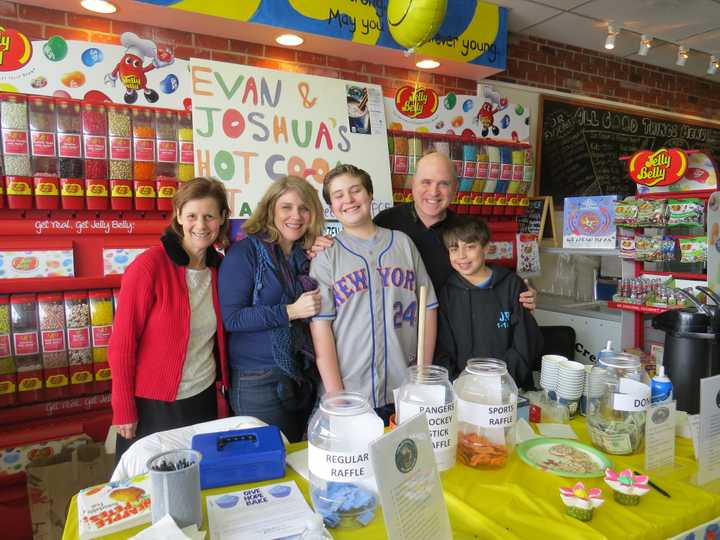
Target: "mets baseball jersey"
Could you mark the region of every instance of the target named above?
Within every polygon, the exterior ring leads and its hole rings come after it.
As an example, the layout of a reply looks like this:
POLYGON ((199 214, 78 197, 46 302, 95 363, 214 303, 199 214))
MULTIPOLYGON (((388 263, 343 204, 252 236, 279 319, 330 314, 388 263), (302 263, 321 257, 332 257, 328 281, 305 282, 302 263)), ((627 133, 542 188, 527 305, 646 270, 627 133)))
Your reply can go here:
POLYGON ((310 275, 318 282, 321 293, 321 312, 312 320, 332 320, 339 366, 344 388, 366 395, 374 408, 394 402, 392 391, 403 383, 407 366, 415 363, 417 352, 417 323, 419 292, 421 284, 427 287, 427 309, 436 309, 438 305, 433 287, 418 251, 408 236, 401 232, 378 227, 377 235, 367 240, 354 237, 343 231, 335 239, 334 245, 317 255, 311 264, 310 275))

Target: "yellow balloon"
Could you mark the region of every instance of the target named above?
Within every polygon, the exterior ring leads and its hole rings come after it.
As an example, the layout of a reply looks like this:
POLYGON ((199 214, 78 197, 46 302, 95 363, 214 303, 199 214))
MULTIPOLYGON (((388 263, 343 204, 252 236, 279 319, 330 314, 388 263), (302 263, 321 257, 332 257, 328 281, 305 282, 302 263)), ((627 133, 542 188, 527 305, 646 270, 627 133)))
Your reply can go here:
POLYGON ((446 14, 447 0, 389 0, 387 10, 388 25, 391 35, 398 44, 408 48, 415 48, 430 40, 438 31, 446 14))

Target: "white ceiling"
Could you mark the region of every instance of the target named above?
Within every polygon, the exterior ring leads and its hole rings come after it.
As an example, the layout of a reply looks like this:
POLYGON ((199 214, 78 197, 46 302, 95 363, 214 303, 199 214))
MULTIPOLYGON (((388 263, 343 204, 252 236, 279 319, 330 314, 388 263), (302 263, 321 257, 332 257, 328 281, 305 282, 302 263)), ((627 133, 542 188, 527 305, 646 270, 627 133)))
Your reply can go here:
POLYGON ((509 9, 508 26, 510 31, 534 36, 558 42, 594 50, 670 69, 720 82, 720 69, 716 75, 706 75, 711 53, 720 56, 720 0, 489 0, 509 9), (610 20, 620 30, 614 50, 609 51, 603 48, 610 20), (637 54, 641 34, 647 34, 653 38, 653 46, 645 58, 637 54), (690 47, 690 57, 684 67, 675 66, 678 44, 690 47))

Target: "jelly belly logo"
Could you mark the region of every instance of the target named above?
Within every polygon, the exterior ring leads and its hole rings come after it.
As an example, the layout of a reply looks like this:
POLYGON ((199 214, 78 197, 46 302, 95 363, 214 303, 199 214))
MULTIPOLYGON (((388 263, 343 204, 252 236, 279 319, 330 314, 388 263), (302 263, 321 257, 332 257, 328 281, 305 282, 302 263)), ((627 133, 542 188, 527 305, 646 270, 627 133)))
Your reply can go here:
POLYGON ((14 29, 6 29, 0 25, 0 71, 14 71, 24 66, 31 59, 33 50, 31 43, 25 35, 14 29))
POLYGON ((404 86, 397 90, 395 98, 395 104, 398 111, 406 117, 414 119, 423 119, 432 116, 438 108, 439 100, 438 93, 429 88, 414 88, 410 86, 404 86))
POLYGON ((638 152, 631 157, 629 168, 630 177, 635 183, 651 187, 672 185, 683 177, 687 168, 687 156, 681 149, 667 149, 663 148, 653 152, 646 150, 638 152))

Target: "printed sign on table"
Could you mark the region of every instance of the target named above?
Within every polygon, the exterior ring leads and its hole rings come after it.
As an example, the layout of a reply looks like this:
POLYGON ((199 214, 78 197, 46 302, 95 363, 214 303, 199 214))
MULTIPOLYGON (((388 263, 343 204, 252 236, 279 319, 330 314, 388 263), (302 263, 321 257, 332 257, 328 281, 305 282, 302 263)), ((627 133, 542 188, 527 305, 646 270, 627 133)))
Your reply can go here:
MULTIPOLYGON (((392 199, 386 129, 381 87, 374 85, 327 78, 193 58, 190 62, 196 174, 213 176, 225 181, 231 200, 231 217, 247 218, 272 182, 288 174, 304 178, 320 192, 325 174, 339 163, 353 164, 367 171, 373 180, 375 213, 392 205, 392 199)), ((331 211, 326 207, 325 216, 330 217, 331 211)))
POLYGON ((614 195, 609 196, 583 197, 569 197, 564 199, 563 248, 605 249, 614 250, 616 246, 616 229, 614 221, 614 201, 618 198, 614 195))

